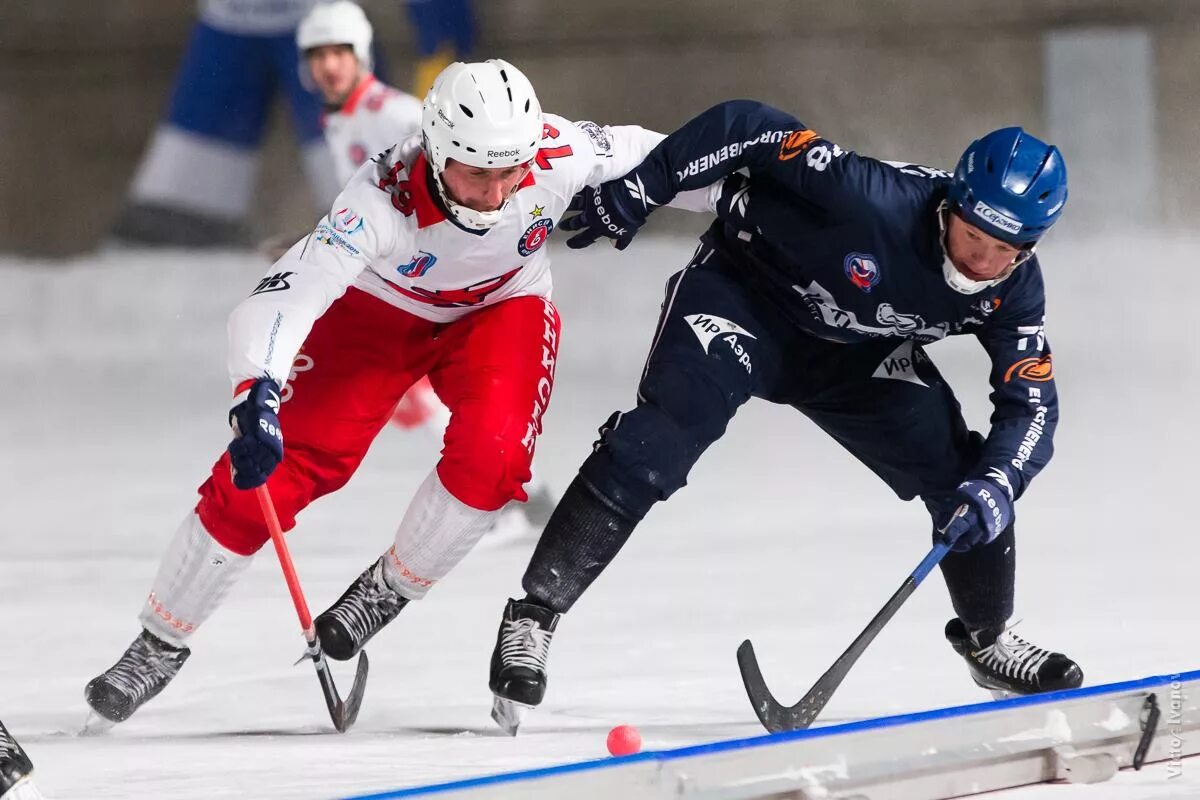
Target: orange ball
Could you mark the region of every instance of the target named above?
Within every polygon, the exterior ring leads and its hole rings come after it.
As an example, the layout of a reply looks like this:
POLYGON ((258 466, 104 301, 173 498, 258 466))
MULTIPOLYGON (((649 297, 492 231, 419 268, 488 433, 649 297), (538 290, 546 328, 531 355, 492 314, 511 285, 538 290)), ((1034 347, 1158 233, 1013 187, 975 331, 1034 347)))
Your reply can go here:
POLYGON ((641 735, 635 727, 628 725, 620 725, 613 728, 607 736, 607 749, 614 756, 625 756, 637 753, 641 750, 642 742, 641 735))

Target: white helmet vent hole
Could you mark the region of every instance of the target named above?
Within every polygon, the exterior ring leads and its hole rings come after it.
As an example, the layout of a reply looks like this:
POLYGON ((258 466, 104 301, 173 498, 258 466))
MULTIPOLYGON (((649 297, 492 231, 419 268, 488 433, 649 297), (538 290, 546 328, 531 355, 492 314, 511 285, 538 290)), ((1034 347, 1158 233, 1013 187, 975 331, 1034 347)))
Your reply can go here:
POLYGON ((474 115, 473 112, 466 106, 460 103, 459 107, 466 116, 473 119, 474 115))

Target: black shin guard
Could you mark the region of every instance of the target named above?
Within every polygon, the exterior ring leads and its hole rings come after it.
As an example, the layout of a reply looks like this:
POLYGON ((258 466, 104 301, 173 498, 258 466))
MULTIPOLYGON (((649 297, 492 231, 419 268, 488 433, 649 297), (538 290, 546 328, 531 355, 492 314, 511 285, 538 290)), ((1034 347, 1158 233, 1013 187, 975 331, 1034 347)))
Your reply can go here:
POLYGON ((523 587, 530 597, 558 613, 566 613, 577 600, 615 557, 632 533, 640 519, 623 510, 603 495, 582 475, 577 475, 564 494, 541 536, 522 581, 523 587))
POLYGON ((963 553, 953 552, 946 555, 940 565, 956 615, 969 630, 1002 627, 1013 614, 1015 575, 1015 540, 1014 529, 1011 524, 992 543, 963 553))

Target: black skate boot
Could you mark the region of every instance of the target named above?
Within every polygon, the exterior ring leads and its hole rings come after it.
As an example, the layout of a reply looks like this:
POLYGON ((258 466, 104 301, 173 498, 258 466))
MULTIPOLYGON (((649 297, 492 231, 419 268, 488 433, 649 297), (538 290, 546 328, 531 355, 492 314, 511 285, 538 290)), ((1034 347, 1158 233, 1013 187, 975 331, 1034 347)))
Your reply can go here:
POLYGON ((361 574, 332 606, 316 618, 315 625, 322 648, 330 658, 341 661, 352 659, 373 636, 397 616, 408 600, 389 587, 383 578, 383 556, 361 574))
POLYGON ((0 725, 0 800, 41 800, 41 796, 33 785, 30 777, 33 769, 31 760, 1 722, 0 725))
POLYGON ((975 682, 998 697, 1031 694, 1077 688, 1082 684, 1083 675, 1079 666, 1065 655, 1039 648, 1006 629, 994 629, 968 632, 961 620, 955 618, 946 623, 945 636, 958 654, 965 659, 975 682))
POLYGON ((158 695, 173 678, 190 655, 190 648, 172 646, 143 629, 141 633, 112 667, 89 682, 85 690, 85 697, 90 707, 102 718, 112 723, 124 722, 143 704, 158 695))
POLYGON ((550 644, 560 615, 542 605, 509 599, 505 608, 490 666, 489 687, 494 695, 492 716, 495 722, 510 735, 515 735, 525 710, 539 705, 544 697, 547 681, 546 665, 550 644))

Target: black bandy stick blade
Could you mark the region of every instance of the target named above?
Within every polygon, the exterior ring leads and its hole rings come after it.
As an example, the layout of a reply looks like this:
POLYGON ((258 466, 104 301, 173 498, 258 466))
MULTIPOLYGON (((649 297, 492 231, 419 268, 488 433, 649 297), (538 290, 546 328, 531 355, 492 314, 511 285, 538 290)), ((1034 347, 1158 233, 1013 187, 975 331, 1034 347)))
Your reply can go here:
POLYGON ((346 732, 355 722, 359 713, 364 696, 369 667, 369 661, 365 651, 359 654, 355 675, 350 692, 345 701, 339 703, 339 720, 335 720, 335 726, 339 732, 346 732))
POLYGON ((738 647, 737 658, 744 686, 756 714, 764 728, 772 734, 797 729, 797 727, 807 727, 807 724, 797 726, 792 719, 791 710, 778 702, 771 693, 765 682, 751 642, 747 639, 738 647))

